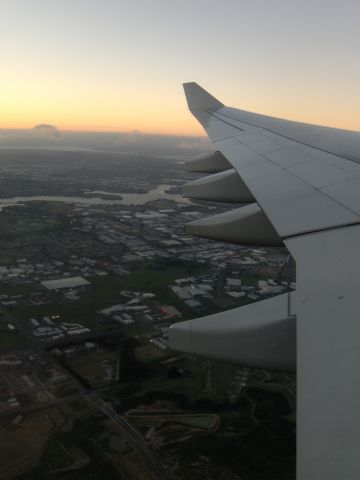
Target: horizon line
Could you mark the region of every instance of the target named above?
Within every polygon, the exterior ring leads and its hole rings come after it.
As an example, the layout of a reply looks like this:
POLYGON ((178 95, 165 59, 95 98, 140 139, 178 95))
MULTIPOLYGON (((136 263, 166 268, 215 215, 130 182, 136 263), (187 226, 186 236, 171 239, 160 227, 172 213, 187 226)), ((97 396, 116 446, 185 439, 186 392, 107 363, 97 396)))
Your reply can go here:
POLYGON ((36 131, 36 127, 40 125, 45 125, 50 127, 57 131, 65 133, 103 133, 136 134, 147 136, 155 136, 178 137, 203 138, 207 138, 206 133, 200 134, 174 132, 147 131, 132 129, 134 130, 122 130, 116 127, 112 127, 108 128, 104 127, 93 127, 95 128, 87 127, 72 127, 70 126, 60 127, 56 125, 48 123, 39 123, 32 126, 24 126, 20 127, 8 126, 0 126, 0 131, 18 131, 16 132, 25 131, 36 131))

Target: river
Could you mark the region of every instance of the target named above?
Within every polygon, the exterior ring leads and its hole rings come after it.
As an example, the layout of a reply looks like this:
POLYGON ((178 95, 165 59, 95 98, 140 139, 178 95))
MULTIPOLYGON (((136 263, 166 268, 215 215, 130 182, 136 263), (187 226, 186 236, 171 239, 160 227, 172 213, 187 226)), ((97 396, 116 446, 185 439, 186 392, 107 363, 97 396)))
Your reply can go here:
POLYGON ((95 195, 90 197, 55 196, 18 196, 10 198, 6 198, 0 199, 0 211, 4 208, 23 203, 34 201, 48 201, 80 204, 87 205, 143 205, 148 202, 161 199, 165 199, 175 201, 175 202, 188 204, 190 201, 178 194, 165 193, 173 185, 167 184, 160 184, 160 185, 146 193, 142 194, 118 193, 102 191, 88 191, 86 195, 95 195), (111 196, 111 199, 107 199, 98 197, 96 195, 101 195, 103 197, 107 195, 111 196), (117 200, 113 198, 113 197, 118 195, 121 199, 117 200))

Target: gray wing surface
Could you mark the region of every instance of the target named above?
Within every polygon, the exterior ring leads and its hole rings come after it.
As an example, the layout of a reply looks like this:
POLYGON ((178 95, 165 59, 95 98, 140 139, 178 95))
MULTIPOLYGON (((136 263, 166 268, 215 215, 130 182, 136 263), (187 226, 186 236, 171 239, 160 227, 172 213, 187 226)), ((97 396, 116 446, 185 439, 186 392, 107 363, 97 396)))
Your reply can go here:
POLYGON ((360 322, 358 310, 360 223, 360 133, 283 120, 226 107, 195 83, 186 83, 184 87, 189 109, 202 125, 214 145, 216 153, 209 158, 199 158, 189 162, 188 169, 212 174, 185 186, 185 194, 191 197, 211 200, 243 202, 245 206, 223 214, 192 222, 186 227, 189 233, 219 240, 260 245, 285 245, 296 261, 297 275, 297 288, 295 292, 216 315, 173 325, 170 331, 170 344, 176 349, 250 366, 285 369, 297 368, 297 480, 358 480, 360 476, 360 383, 358 369, 360 362, 360 322))

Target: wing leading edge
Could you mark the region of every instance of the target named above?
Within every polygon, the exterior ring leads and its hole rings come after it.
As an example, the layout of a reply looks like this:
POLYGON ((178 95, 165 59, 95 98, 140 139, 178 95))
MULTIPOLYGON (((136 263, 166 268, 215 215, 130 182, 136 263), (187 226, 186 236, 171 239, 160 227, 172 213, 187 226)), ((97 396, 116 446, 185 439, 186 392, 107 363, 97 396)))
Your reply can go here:
POLYGON ((170 343, 174 348, 212 358, 268 368, 297 368, 297 480, 339 479, 354 480, 360 478, 360 465, 358 432, 360 424, 360 384, 356 369, 360 362, 360 324, 357 313, 359 273, 357 252, 360 239, 360 133, 292 122, 226 107, 194 82, 184 86, 189 109, 203 126, 215 146, 216 154, 210 159, 197 159, 189 169, 215 174, 187 185, 185 192, 189 197, 227 201, 241 197, 247 205, 224 215, 193 222, 186 228, 190 233, 225 241, 268 244, 276 238, 284 243, 297 262, 297 290, 291 302, 281 296, 218 315, 176 324, 170 330, 170 343), (296 350, 296 362, 291 359, 296 350))

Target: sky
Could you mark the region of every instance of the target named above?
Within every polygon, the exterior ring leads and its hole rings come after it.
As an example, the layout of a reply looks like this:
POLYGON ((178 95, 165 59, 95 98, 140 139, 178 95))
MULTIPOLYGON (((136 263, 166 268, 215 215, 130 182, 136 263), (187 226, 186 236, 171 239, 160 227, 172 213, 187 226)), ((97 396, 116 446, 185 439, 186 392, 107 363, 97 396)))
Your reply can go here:
POLYGON ((360 2, 356 0, 56 0, 2 0, 0 8, 2 19, 0 33, 0 129, 32 129, 36 125, 50 124, 61 130, 115 131, 124 132, 138 131, 148 134, 199 136, 204 132, 188 111, 182 89, 182 82, 196 81, 227 105, 278 117, 360 131, 360 62, 359 58, 360 32, 360 2))

